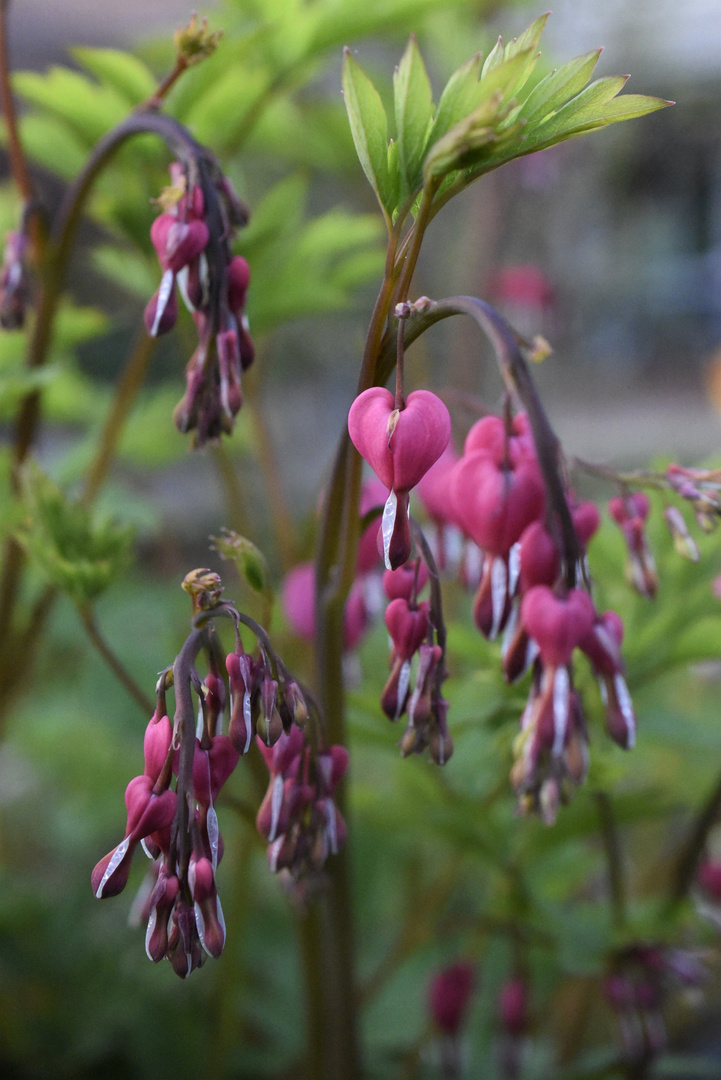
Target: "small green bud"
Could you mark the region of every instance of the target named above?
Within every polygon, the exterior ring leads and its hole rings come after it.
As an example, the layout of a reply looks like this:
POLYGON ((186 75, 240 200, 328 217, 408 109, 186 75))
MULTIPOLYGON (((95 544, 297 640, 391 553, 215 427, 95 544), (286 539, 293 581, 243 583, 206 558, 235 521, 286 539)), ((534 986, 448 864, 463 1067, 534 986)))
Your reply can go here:
POLYGON ((209 32, 207 28, 207 16, 199 21, 196 13, 193 12, 189 23, 176 31, 173 38, 178 61, 187 66, 191 66, 209 57, 216 49, 222 36, 222 31, 209 32))

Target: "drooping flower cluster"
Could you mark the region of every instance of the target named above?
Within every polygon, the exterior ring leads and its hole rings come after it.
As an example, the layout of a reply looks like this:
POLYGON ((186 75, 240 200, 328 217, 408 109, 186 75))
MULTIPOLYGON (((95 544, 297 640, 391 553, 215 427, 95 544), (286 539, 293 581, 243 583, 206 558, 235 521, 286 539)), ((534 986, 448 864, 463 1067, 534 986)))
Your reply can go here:
POLYGON ((215 807, 219 795, 241 757, 257 742, 272 774, 268 792, 258 812, 257 827, 269 844, 272 870, 287 870, 294 881, 321 869, 328 855, 336 853, 345 840, 345 824, 332 798, 347 766, 347 753, 340 747, 325 747, 318 715, 313 713, 313 740, 305 736, 310 713, 304 692, 271 649, 266 633, 220 598, 220 579, 207 571, 195 571, 183 584, 194 600, 195 628, 173 666, 160 677, 156 708, 144 735, 144 772, 129 782, 126 791, 127 820, 123 839, 96 866, 92 874, 93 893, 98 899, 117 895, 127 884, 133 854, 140 845, 153 863, 148 887, 137 906, 146 925, 146 953, 155 963, 167 956, 177 974, 184 978, 203 963, 206 954, 218 958, 225 944, 225 925, 215 878, 224 850, 215 807), (204 627, 216 615, 230 616, 237 626, 241 618, 255 627, 259 645, 259 657, 246 653, 236 632, 236 649, 226 658, 230 697, 217 663, 217 648, 204 627), (209 670, 202 682, 193 664, 201 649, 208 650, 209 670), (173 685, 176 699, 175 722, 169 721, 165 691, 173 685), (228 734, 220 732, 227 703, 229 707, 228 734), (199 702, 196 731, 193 690, 199 702))
MULTIPOLYGON (((586 587, 571 583, 585 577, 585 549, 599 525, 599 513, 592 503, 577 502, 570 491, 565 491, 566 530, 573 532, 571 550, 557 508, 550 505, 528 418, 522 413, 512 417, 486 416, 475 424, 466 438, 463 455, 454 463, 450 454, 429 470, 418 490, 423 503, 428 497, 429 511, 447 546, 447 531, 455 527, 465 538, 465 546, 480 551, 480 569, 473 607, 476 626, 491 641, 503 634, 503 666, 506 679, 515 681, 532 668, 531 690, 514 749, 513 783, 522 812, 538 811, 548 823, 554 821, 559 803, 569 796, 568 783, 582 783, 588 769, 588 738, 580 696, 574 686, 573 655, 578 648, 586 654, 599 681, 609 734, 624 748, 632 747, 635 736, 635 719, 625 679, 620 647, 624 627, 614 612, 598 615, 586 587)), ((476 561, 465 556, 461 562, 462 575, 470 585, 468 568, 476 561)))
POLYGON ((241 374, 253 362, 254 350, 245 313, 245 301, 250 274, 246 260, 231 253, 230 242, 237 227, 247 222, 248 212, 212 161, 192 170, 176 162, 171 167, 172 184, 161 199, 165 208, 152 224, 151 236, 163 273, 160 285, 145 309, 145 325, 152 336, 168 332, 175 324, 178 312, 177 290, 194 318, 198 333, 198 345, 186 368, 187 392, 175 410, 175 422, 182 432, 194 430, 197 445, 231 431, 242 402, 241 374))

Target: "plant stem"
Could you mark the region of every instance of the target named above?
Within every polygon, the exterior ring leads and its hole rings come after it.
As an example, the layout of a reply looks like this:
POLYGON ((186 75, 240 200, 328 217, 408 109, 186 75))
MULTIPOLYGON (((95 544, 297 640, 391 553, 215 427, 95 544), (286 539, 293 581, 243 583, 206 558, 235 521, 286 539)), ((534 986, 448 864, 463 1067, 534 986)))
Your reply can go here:
POLYGON ((11 0, 0 0, 0 104, 6 125, 8 142, 8 153, 13 180, 23 201, 27 204, 33 200, 33 188, 24 152, 19 134, 15 107, 10 80, 7 16, 11 0))
POLYGON ((618 830, 612 804, 608 792, 598 790, 594 795, 598 810, 601 829, 601 835, 606 855, 608 879, 614 923, 617 929, 623 927, 626 917, 626 893, 618 830))
POLYGON ((83 626, 91 643, 123 686, 147 716, 152 716, 155 708, 155 702, 144 693, 111 649, 101 634, 96 622, 92 609, 88 604, 78 609, 83 626))
POLYGON ((721 813, 721 776, 720 774, 705 802, 692 822, 685 841, 681 846, 672 882, 668 905, 671 910, 683 901, 694 883, 698 862, 703 852, 709 832, 718 820, 721 813))
POLYGON ((119 382, 107 417, 100 436, 96 453, 86 476, 82 499, 85 504, 92 503, 107 476, 113 458, 116 452, 123 428, 133 403, 145 378, 155 345, 155 339, 143 332, 133 350, 119 382))

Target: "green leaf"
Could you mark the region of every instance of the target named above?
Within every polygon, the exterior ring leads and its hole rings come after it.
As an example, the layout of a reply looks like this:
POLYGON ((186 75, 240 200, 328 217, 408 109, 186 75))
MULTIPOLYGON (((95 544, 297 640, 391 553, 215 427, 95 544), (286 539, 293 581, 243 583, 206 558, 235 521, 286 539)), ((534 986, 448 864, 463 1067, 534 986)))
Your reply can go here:
POLYGON ((441 95, 433 124, 428 141, 430 146, 450 129, 449 128, 473 110, 476 104, 478 83, 480 75, 481 56, 478 52, 452 74, 441 95))
POLYGON ((65 180, 72 180, 81 169, 87 157, 87 147, 76 133, 66 124, 55 117, 34 113, 21 116, 21 137, 26 151, 31 159, 65 180))
POLYGON ((129 106, 135 106, 151 96, 155 91, 157 83, 150 69, 139 59, 135 56, 119 50, 103 48, 75 47, 70 51, 80 65, 92 74, 100 82, 108 84, 125 97, 129 106))
POLYGON ((390 204, 390 191, 388 182, 387 119, 379 94, 371 81, 346 48, 344 54, 342 81, 345 102, 356 151, 364 172, 384 211, 391 212, 393 208, 390 204))
POLYGON ((20 96, 67 122, 71 129, 89 146, 93 145, 109 130, 121 121, 129 113, 125 97, 111 87, 99 85, 81 74, 61 67, 54 67, 45 75, 29 72, 17 72, 13 79, 13 86, 20 96))
MULTIPOLYGON (((188 110, 184 120, 199 141, 212 146, 217 150, 222 150, 233 145, 246 123, 246 119, 251 109, 268 92, 272 77, 270 71, 265 69, 243 69, 241 78, 237 69, 233 67, 219 75, 216 73, 215 79, 206 91, 197 98, 188 110)), ((215 66, 214 62, 206 64, 210 70, 215 66)))
POLYGON ((402 198, 420 188, 422 181, 421 168, 428 134, 432 119, 433 106, 431 85, 415 39, 412 35, 393 78, 395 111, 402 190, 402 198))
POLYGON ((586 85, 598 61, 602 50, 598 49, 573 59, 557 70, 551 72, 537 84, 522 106, 519 115, 529 126, 536 121, 540 122, 559 109, 586 85))
POLYGON ((50 582, 67 593, 79 605, 85 604, 107 588, 129 563, 133 532, 131 528, 119 525, 112 520, 91 516, 87 508, 78 502, 71 501, 33 462, 23 469, 22 494, 26 517, 15 533, 19 541, 44 575, 50 582))
POLYGON ((481 78, 484 78, 504 61, 504 50, 501 36, 500 35, 495 44, 487 56, 482 68, 481 78))

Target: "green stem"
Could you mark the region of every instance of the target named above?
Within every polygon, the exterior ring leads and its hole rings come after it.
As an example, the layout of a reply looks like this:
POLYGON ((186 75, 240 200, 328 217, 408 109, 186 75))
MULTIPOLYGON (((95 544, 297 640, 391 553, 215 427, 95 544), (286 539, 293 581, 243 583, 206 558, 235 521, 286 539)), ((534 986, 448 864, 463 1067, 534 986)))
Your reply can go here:
POLYGON ((721 774, 716 781, 709 795, 691 824, 684 842, 681 846, 672 882, 668 905, 670 911, 678 906, 686 897, 694 882, 698 863, 706 844, 709 832, 719 819, 721 812, 721 774))
POLYGON ((129 412, 145 378, 155 345, 155 340, 143 332, 131 354, 113 398, 111 406, 100 436, 95 456, 86 476, 82 499, 84 503, 89 504, 93 502, 107 476, 118 446, 129 412))
POLYGON ((0 0, 0 104, 5 121, 8 143, 8 155, 12 177, 21 197, 26 204, 33 200, 33 189, 28 167, 18 129, 16 112, 10 79, 7 15, 10 5, 10 0, 0 0))
POLYGON ((606 855, 608 879, 614 923, 617 929, 623 927, 626 920, 626 892, 619 834, 611 800, 607 792, 597 791, 594 795, 598 810, 603 844, 606 855))
POLYGON ((78 609, 83 626, 91 643, 123 686, 147 716, 152 716, 155 708, 155 702, 144 693, 111 649, 101 634, 90 606, 86 605, 78 609))

